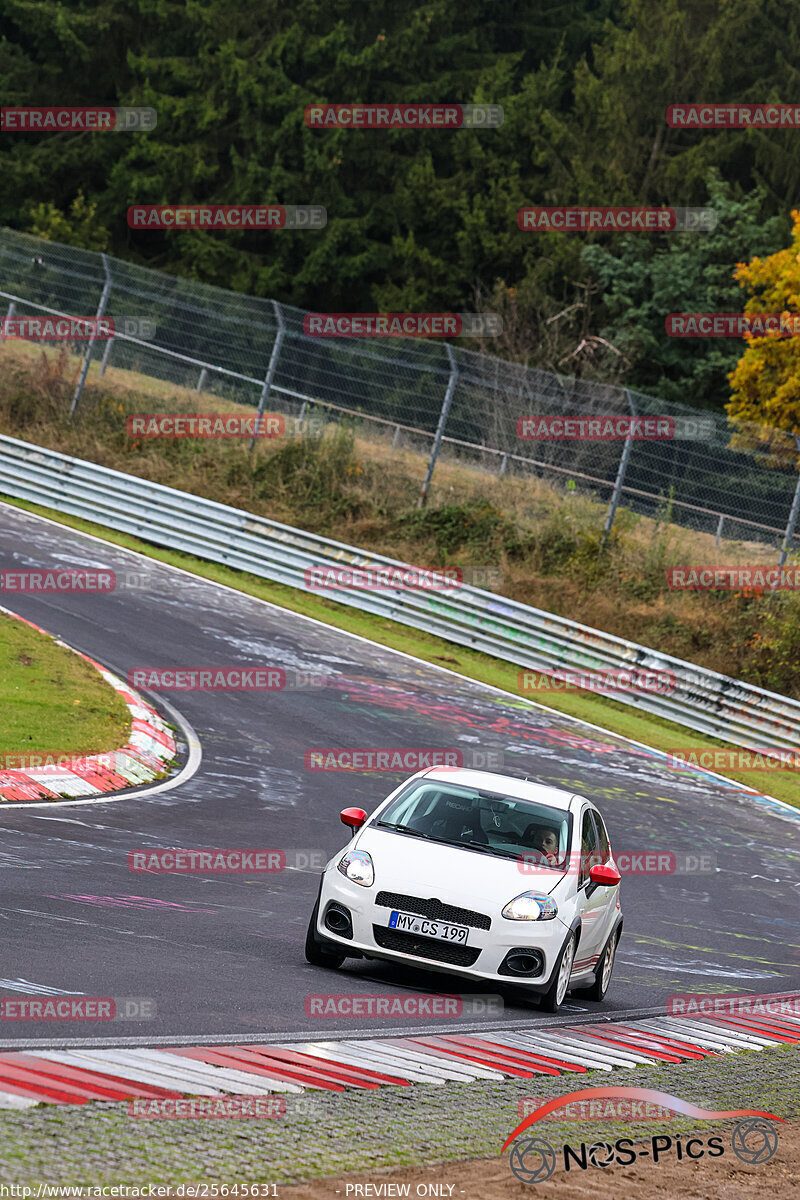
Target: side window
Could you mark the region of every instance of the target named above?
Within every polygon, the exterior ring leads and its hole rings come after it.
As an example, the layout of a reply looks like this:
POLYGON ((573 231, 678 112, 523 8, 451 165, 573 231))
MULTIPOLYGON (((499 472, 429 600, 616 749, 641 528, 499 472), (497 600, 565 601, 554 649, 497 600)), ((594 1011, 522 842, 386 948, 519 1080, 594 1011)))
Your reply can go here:
POLYGON ((579 888, 587 881, 591 866, 595 865, 597 848, 596 831, 591 810, 586 809, 582 819, 581 842, 581 852, 580 873, 578 883, 579 888))
POLYGON ((598 854, 601 856, 600 861, 603 865, 608 862, 610 855, 610 847, 608 838, 603 821, 598 812, 594 812, 594 819, 597 831, 598 838, 597 842, 598 854))

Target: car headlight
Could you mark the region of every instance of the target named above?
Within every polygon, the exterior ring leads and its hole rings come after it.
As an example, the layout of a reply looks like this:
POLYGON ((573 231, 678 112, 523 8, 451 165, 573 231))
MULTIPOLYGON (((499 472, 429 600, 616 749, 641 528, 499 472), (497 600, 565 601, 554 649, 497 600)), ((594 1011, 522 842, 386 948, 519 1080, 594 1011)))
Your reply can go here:
POLYGON ((557 902, 549 896, 543 896, 529 891, 521 894, 509 902, 502 911, 502 916, 507 919, 514 920, 549 920, 556 917, 558 910, 557 902))
POLYGON ((364 851, 354 850, 346 852, 338 864, 338 870, 351 881, 364 887, 370 887, 374 882, 374 867, 370 854, 364 851))

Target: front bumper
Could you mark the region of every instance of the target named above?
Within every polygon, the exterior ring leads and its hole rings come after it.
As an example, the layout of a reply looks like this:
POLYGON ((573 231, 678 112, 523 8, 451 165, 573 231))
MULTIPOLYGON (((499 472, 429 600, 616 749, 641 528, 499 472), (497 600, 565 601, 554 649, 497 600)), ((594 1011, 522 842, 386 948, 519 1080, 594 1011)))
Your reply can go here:
MULTIPOLYGON (((495 913, 489 914, 492 927, 488 930, 470 926, 466 947, 408 934, 399 934, 387 927, 393 907, 410 912, 400 904, 376 904, 380 889, 374 886, 366 889, 352 883, 334 869, 323 876, 317 919, 317 931, 320 937, 346 950, 366 956, 466 978, 522 987, 538 993, 546 992, 570 928, 558 917, 545 921, 510 921, 495 913), (532 976, 511 975, 501 969, 510 950, 524 948, 538 951, 542 958, 542 970, 532 976), (341 937, 325 925, 325 917, 331 902, 344 907, 351 913, 352 937, 341 937), (423 953, 408 950, 412 943, 423 953), (440 957, 427 957, 428 952, 440 957)), ((448 917, 454 924, 467 923, 448 917)))

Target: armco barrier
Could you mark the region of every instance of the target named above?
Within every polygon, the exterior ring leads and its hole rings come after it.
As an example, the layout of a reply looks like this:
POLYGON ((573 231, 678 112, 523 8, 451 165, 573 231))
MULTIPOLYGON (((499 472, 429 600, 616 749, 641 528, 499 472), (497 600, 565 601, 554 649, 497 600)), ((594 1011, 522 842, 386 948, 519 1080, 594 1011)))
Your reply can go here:
MULTIPOLYGON (((614 694, 616 699, 702 733, 743 747, 795 749, 800 743, 800 702, 779 695, 466 584, 449 594, 402 590, 375 592, 326 589, 325 597, 430 633, 525 668, 537 670, 599 670, 641 668, 675 674, 675 688, 667 695, 644 692, 614 694)), ((318 564, 403 567, 407 565, 228 506, 5 436, 0 436, 0 494, 22 499, 221 564, 309 592, 303 572, 318 564)))

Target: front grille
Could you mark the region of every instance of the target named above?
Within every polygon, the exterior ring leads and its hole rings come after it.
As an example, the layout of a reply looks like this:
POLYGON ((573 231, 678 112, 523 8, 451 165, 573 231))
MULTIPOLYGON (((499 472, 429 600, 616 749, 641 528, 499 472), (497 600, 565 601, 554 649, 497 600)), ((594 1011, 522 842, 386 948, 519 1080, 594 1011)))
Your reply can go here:
POLYGON ((373 924, 373 935, 377 945, 382 948, 446 963, 455 966, 467 967, 473 965, 481 952, 480 948, 455 945, 434 939, 398 931, 373 924))
POLYGON ((375 902, 377 906, 392 908, 414 913, 435 920, 441 920, 485 930, 491 929, 491 919, 484 914, 471 910, 443 903, 436 899, 423 899, 404 894, 382 891, 377 894, 375 902))

